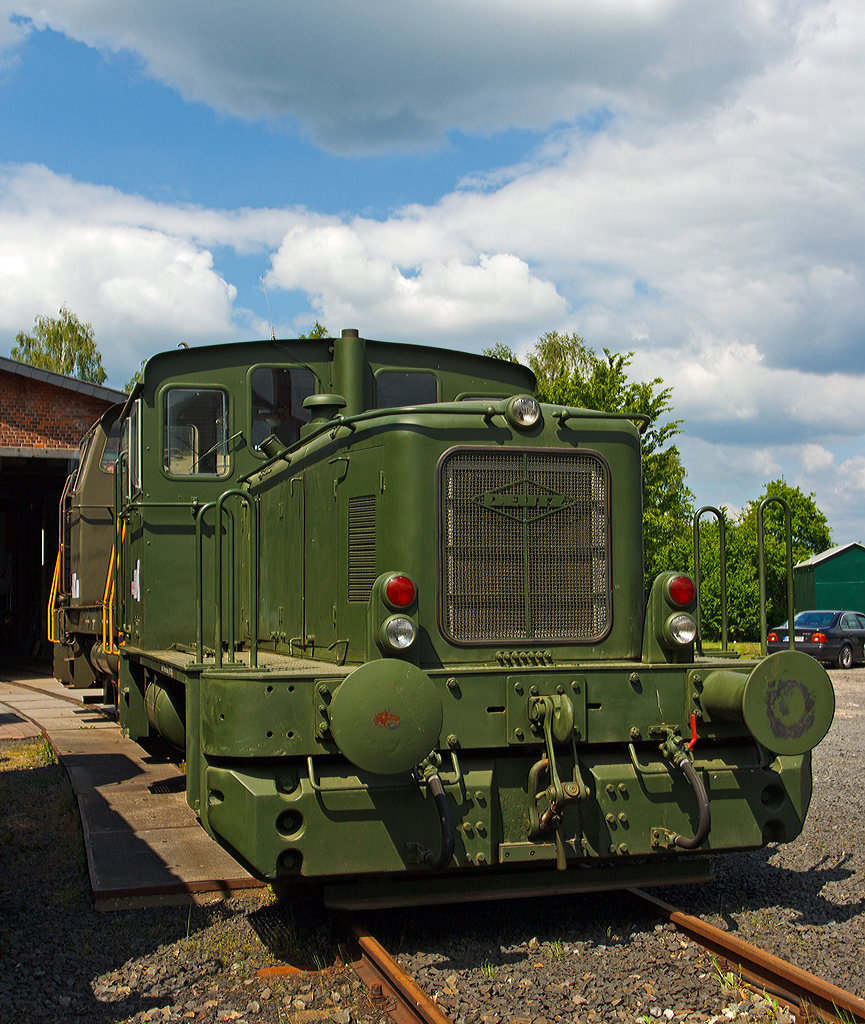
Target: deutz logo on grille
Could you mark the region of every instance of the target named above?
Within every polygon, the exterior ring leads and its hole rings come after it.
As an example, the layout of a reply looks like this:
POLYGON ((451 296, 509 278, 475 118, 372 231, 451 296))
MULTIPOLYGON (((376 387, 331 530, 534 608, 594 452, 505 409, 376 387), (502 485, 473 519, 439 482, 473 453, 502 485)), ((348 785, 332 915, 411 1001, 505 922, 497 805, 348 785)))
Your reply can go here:
POLYGON ((494 511, 521 522, 527 522, 572 506, 574 502, 565 495, 544 489, 536 493, 527 493, 529 486, 536 491, 542 486, 534 481, 524 479, 520 482, 509 484, 507 488, 485 492, 472 498, 474 502, 494 511), (513 488, 521 485, 520 493, 514 493, 513 488))

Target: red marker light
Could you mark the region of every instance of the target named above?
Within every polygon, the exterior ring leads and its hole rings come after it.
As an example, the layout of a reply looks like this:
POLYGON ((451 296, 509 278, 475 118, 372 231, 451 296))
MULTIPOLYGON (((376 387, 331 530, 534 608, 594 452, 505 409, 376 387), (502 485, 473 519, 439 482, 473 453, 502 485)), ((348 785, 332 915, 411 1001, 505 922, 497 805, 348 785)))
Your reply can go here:
POLYGON ((810 639, 812 643, 825 643, 827 638, 825 634, 821 632, 817 632, 812 635, 810 639))
POLYGON ((415 598, 416 590, 412 581, 407 576, 399 575, 391 578, 387 583, 385 587, 385 593, 388 601, 395 607, 404 608, 411 604, 415 598))
POLYGON ((693 602, 695 594, 695 584, 688 576, 678 576, 671 580, 669 584, 668 591, 671 601, 681 607, 685 607, 693 602))
POLYGON ((767 636, 767 642, 774 643, 778 643, 778 635, 774 632, 770 632, 767 636))

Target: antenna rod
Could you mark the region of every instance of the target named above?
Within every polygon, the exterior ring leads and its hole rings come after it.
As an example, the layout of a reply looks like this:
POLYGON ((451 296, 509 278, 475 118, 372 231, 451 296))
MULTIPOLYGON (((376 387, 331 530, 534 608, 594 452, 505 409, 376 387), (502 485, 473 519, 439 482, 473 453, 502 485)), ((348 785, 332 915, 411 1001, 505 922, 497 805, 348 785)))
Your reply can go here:
POLYGON ((263 274, 260 278, 265 296, 266 302, 271 329, 271 333, 272 341, 276 341, 272 318, 270 310, 268 297, 265 282, 263 274))

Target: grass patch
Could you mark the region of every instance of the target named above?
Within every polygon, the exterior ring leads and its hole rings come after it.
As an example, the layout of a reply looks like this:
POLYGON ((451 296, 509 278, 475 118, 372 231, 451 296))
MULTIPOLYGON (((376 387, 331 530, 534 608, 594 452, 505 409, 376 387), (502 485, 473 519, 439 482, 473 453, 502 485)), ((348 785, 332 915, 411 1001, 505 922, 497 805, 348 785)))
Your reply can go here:
MULTIPOLYGON (((734 641, 728 643, 728 649, 737 652, 742 658, 752 658, 761 656, 761 645, 759 641, 734 641)), ((721 651, 721 641, 708 641, 704 640, 702 645, 704 651, 721 651)))
POLYGON ((43 738, 34 742, 9 744, 0 749, 0 805, 5 809, 0 821, 0 874, 6 878, 15 878, 17 888, 35 888, 45 902, 64 904, 76 903, 89 897, 86 858, 77 805, 72 788, 65 771, 58 763, 51 744, 43 738))

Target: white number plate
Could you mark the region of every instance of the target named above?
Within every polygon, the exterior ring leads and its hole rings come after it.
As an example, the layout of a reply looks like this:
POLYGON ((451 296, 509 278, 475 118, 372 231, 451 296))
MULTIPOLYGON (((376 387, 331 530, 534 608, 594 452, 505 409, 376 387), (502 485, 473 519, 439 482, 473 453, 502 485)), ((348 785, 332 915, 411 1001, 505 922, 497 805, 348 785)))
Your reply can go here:
POLYGON ((794 638, 795 643, 796 642, 804 642, 805 640, 805 636, 800 634, 796 634, 794 638))

